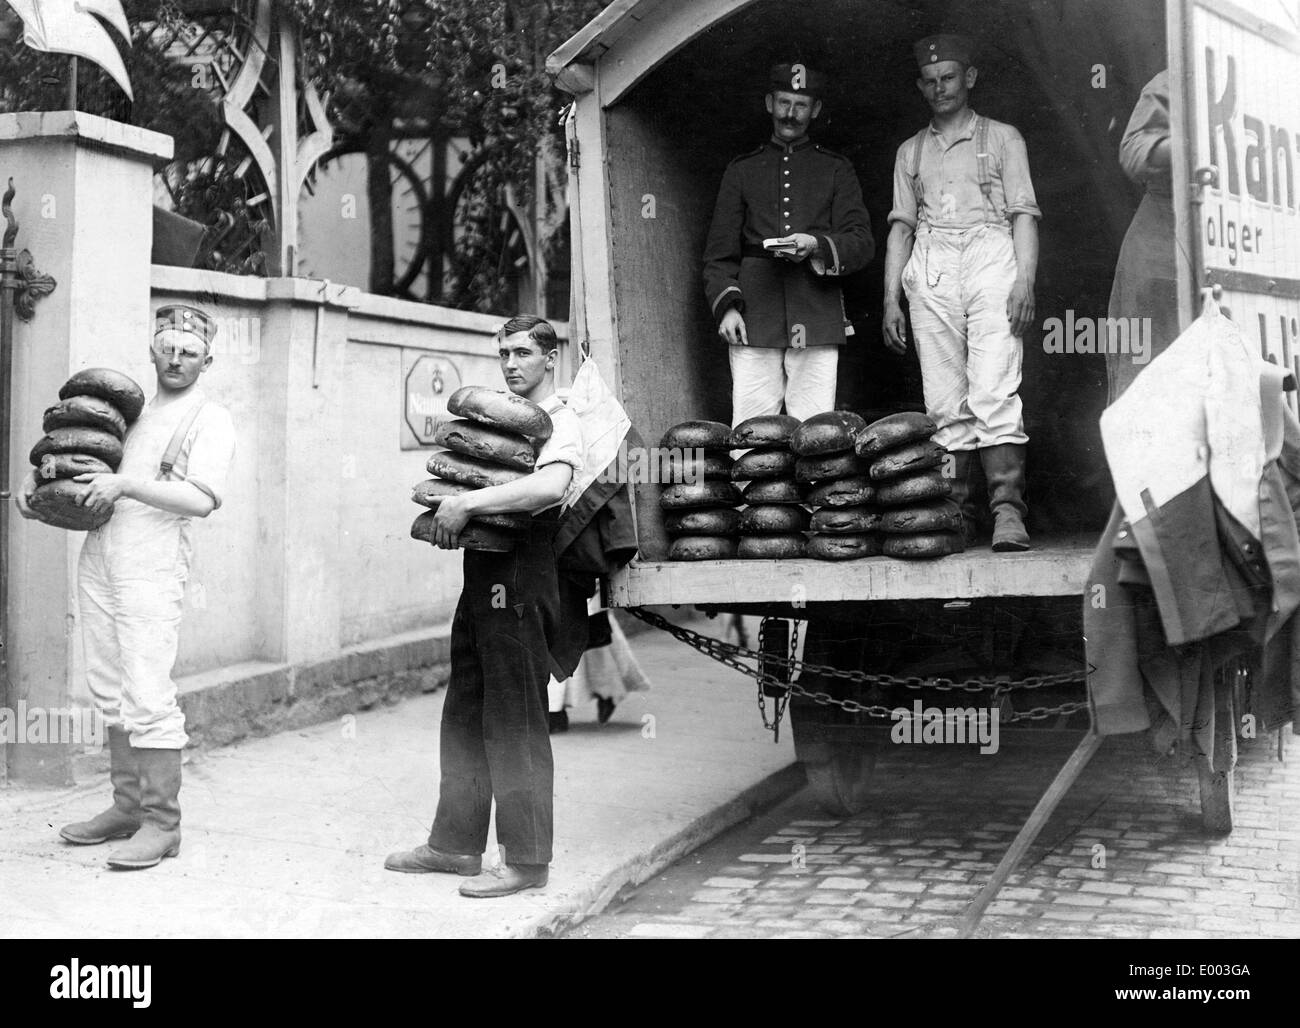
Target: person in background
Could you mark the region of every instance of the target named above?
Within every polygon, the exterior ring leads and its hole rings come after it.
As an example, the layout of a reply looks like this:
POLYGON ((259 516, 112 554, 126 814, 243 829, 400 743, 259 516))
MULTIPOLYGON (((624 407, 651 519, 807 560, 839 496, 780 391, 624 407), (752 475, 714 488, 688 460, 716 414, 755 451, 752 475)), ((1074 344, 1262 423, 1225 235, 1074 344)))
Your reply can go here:
POLYGON ((808 129, 821 112, 826 76, 799 63, 772 67, 765 102, 773 127, 769 141, 732 161, 724 171, 704 252, 704 286, 719 335, 728 345, 733 386, 732 425, 758 415, 786 413, 802 420, 835 407, 839 350, 851 328, 845 316, 840 278, 867 267, 875 248, 858 180, 851 161, 809 140, 808 129))
POLYGON ((589 604, 588 633, 587 647, 572 676, 563 682, 552 678, 549 688, 550 704, 550 730, 552 734, 565 732, 570 727, 566 708, 580 706, 593 700, 597 703, 597 723, 607 724, 618 704, 624 701, 629 693, 649 690, 650 683, 631 649, 621 628, 610 610, 600 606, 599 596, 593 596, 589 604))
POLYGON ((953 496, 963 511, 968 543, 973 542, 974 508, 970 499, 971 464, 978 452, 989 487, 989 504, 996 518, 992 544, 994 551, 1021 551, 1030 548, 1025 524, 1025 434, 1021 399, 1022 335, 1033 320, 1040 212, 1030 176, 1025 142, 1015 127, 975 114, 968 102, 977 77, 972 43, 964 37, 944 33, 921 40, 913 47, 920 71, 916 84, 933 112, 929 125, 899 147, 895 159, 893 207, 889 215, 883 332, 886 346, 899 355, 906 351, 906 323, 899 296, 906 289, 928 415, 939 425, 933 441, 948 450, 954 463, 953 496))
MULTIPOLYGON (((68 842, 86 846, 126 838, 107 858, 111 868, 146 869, 180 853, 182 750, 188 740, 171 673, 176 660, 185 589, 191 560, 193 518, 205 518, 220 507, 235 446, 234 425, 226 408, 206 399, 197 382, 212 365, 211 347, 218 325, 206 312, 186 305, 168 305, 157 310, 150 353, 157 379, 157 391, 126 435, 123 458, 116 473, 86 474, 76 479, 92 484, 83 505, 114 511, 110 521, 87 534, 78 566, 79 604, 89 690, 108 730, 113 806, 88 821, 64 826, 59 833, 68 842), (169 468, 164 458, 177 455, 169 468)), ((24 517, 34 517, 27 502, 37 483, 32 473, 18 490, 18 507, 24 517)))
POLYGON ((1151 348, 1140 365, 1128 354, 1107 351, 1108 404, 1119 398, 1150 359, 1168 347, 1179 334, 1174 238, 1175 229, 1172 197, 1170 107, 1168 72, 1163 69, 1144 86, 1132 113, 1120 145, 1119 160, 1126 175, 1146 190, 1125 236, 1118 259, 1108 309, 1110 319, 1151 318, 1151 348))

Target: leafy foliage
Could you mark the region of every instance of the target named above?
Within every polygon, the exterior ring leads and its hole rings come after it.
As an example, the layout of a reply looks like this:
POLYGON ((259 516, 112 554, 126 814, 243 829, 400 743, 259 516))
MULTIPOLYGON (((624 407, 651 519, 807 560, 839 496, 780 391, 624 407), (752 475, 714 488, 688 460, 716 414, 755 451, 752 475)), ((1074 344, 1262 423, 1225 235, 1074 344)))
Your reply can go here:
POLYGON ((556 117, 566 101, 554 88, 543 68, 546 56, 603 8, 600 0, 289 0, 299 27, 308 74, 329 99, 330 115, 339 136, 371 154, 397 136, 468 137, 473 149, 462 178, 452 189, 456 233, 441 301, 448 305, 488 311, 504 310, 510 301, 507 194, 524 207, 533 200, 535 159, 547 140, 562 134, 556 117))

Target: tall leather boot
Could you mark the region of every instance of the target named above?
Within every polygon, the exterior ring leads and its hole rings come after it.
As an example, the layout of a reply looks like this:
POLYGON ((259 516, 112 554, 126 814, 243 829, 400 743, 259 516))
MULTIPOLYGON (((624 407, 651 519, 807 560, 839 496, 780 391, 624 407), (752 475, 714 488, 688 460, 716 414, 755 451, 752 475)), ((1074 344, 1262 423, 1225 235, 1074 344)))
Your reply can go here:
POLYGON ((155 749, 135 748, 135 753, 140 775, 142 825, 130 840, 116 847, 108 858, 108 866, 121 869, 141 869, 156 866, 163 858, 177 856, 180 848, 180 811, 178 796, 181 784, 182 755, 180 749, 155 749))
POLYGON ((947 452, 953 461, 953 474, 950 480, 951 490, 951 499, 960 507, 963 523, 963 533, 965 544, 968 548, 974 545, 978 537, 977 509, 972 497, 975 462, 975 450, 952 450, 947 452))
POLYGON ((1027 510, 1024 500, 1025 488, 1025 446, 1021 444, 1001 444, 996 446, 981 448, 980 453, 988 484, 989 504, 995 518, 992 549, 998 552, 1024 551, 1031 547, 1024 520, 1027 510))
POLYGON ((110 757, 110 781, 113 787, 113 805, 90 820, 66 825, 60 831, 60 836, 67 841, 79 845, 96 845, 115 839, 128 838, 135 834, 141 826, 140 787, 133 749, 130 745, 128 731, 119 727, 107 728, 110 757))

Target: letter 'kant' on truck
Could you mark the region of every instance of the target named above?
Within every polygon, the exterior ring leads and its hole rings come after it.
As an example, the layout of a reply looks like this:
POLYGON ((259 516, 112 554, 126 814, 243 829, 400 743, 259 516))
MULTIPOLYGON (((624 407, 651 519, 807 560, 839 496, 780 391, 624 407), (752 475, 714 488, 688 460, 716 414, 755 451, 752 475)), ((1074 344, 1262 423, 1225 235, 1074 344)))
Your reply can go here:
POLYGON ((1294 3, 1272 0, 1237 6, 1202 0, 1170 5, 1171 25, 1171 50, 1172 116, 1176 132, 1181 126, 1183 146, 1174 148, 1174 197, 1180 252, 1199 254, 1199 262, 1179 261, 1183 323, 1192 312, 1192 287, 1218 283, 1224 288, 1223 304, 1246 333, 1257 338, 1262 353, 1300 376, 1300 140, 1300 32, 1294 3), (1204 168, 1207 182, 1197 207, 1193 181, 1204 168))

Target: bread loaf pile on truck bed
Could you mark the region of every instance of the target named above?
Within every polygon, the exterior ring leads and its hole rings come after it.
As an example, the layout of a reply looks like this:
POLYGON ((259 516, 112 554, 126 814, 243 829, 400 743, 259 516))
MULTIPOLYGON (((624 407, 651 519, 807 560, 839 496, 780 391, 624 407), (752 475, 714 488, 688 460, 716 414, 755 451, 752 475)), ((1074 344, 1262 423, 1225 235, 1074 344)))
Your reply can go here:
POLYGON ((664 513, 664 529, 672 538, 669 550, 669 560, 701 560, 724 559, 736 556, 739 515, 735 508, 740 501, 740 492, 731 480, 734 468, 730 452, 731 428, 723 423, 708 421, 687 421, 671 427, 660 440, 660 449, 669 479, 660 496, 660 506, 664 513))
MULTIPOLYGON (((417 517, 411 527, 411 537, 433 543, 437 509, 445 498, 517 480, 533 472, 539 448, 554 431, 549 415, 539 406, 519 396, 478 386, 464 386, 451 395, 446 407, 457 418, 440 423, 435 433, 434 443, 447 448, 432 453, 425 466, 433 477, 414 486, 412 500, 429 509, 417 517)), ((470 519, 459 537, 460 548, 504 552, 514 549, 518 536, 529 529, 531 514, 520 513, 483 514, 470 519)))
POLYGON ((937 425, 927 416, 916 412, 895 413, 872 423, 857 437, 855 452, 866 462, 881 513, 879 525, 883 538, 883 554, 902 559, 928 559, 964 551, 961 511, 950 498, 951 481, 943 475, 945 451, 931 440, 937 425))
POLYGON ((868 424, 854 412, 835 410, 802 421, 782 414, 751 417, 730 431, 720 422, 688 421, 670 428, 660 446, 696 452, 681 459, 681 466, 696 473, 691 483, 674 479, 661 495, 665 529, 672 538, 669 560, 816 558, 826 560, 846 560, 882 555, 909 560, 941 557, 964 550, 961 514, 951 497, 951 483, 944 473, 945 452, 931 440, 937 426, 926 414, 912 412, 895 413, 868 424), (748 450, 733 461, 723 453, 726 447, 748 450), (742 493, 728 487, 727 478, 744 485, 742 493), (742 499, 746 506, 738 513, 734 508, 742 499))

